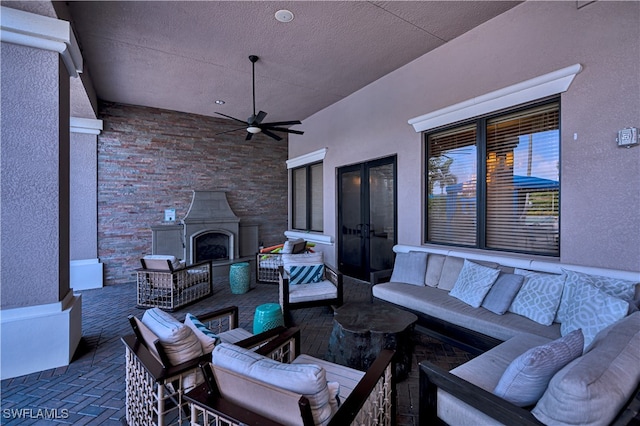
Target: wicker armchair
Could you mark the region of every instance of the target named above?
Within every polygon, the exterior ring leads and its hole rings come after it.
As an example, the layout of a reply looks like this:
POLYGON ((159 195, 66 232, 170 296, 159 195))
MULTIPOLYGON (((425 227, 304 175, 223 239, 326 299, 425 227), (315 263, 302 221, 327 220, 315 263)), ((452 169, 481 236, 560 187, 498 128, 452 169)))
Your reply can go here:
MULTIPOLYGON (((125 346, 126 368, 126 418, 129 425, 181 425, 189 423, 188 408, 184 399, 185 386, 189 378, 199 373, 199 363, 210 361, 212 354, 208 353, 177 365, 172 365, 157 338, 136 317, 130 316, 129 320, 135 334, 125 336, 121 339, 125 346)), ((233 306, 202 315, 197 318, 219 336, 221 341, 234 342, 238 345, 247 348, 256 348, 271 340, 285 330, 283 327, 252 336, 249 332, 237 327, 238 321, 238 308, 233 306)))
MULTIPOLYGON (((307 397, 283 388, 290 383, 271 384, 219 366, 204 362, 201 367, 207 380, 204 384, 187 393, 185 399, 190 402, 192 425, 268 425, 295 424, 310 426, 315 424, 310 403, 307 397)), ((299 355, 299 330, 293 327, 255 352, 280 362, 296 364, 321 366, 326 371, 326 380, 340 383, 341 403, 328 422, 329 426, 360 425, 389 425, 395 423, 395 381, 392 376, 394 370, 392 362, 394 351, 384 349, 366 373, 355 370, 305 355, 299 355)), ((222 353, 214 352, 216 361, 222 353)))
POLYGON ((212 294, 212 265, 210 261, 201 262, 187 266, 179 262, 172 256, 151 255, 140 259, 142 268, 136 270, 137 274, 137 307, 158 307, 170 311, 174 310, 207 297, 212 294))

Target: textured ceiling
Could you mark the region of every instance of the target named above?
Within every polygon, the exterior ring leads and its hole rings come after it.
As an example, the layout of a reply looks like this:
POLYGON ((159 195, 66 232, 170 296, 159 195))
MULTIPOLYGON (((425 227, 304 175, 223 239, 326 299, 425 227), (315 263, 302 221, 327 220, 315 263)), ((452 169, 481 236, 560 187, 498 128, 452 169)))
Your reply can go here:
POLYGON ((68 5, 87 69, 93 81, 98 98, 109 101, 155 107, 204 115, 215 116, 214 111, 245 119, 252 113, 251 64, 247 57, 252 53, 262 58, 256 65, 256 107, 269 113, 266 121, 301 120, 338 101, 392 71, 513 7, 520 2, 468 1, 371 1, 301 1, 281 2, 259 1, 205 1, 133 2, 70 1, 68 5), (278 22, 273 16, 280 8, 294 12, 295 19, 288 23, 278 22), (225 105, 214 105, 217 98, 225 101, 225 105))

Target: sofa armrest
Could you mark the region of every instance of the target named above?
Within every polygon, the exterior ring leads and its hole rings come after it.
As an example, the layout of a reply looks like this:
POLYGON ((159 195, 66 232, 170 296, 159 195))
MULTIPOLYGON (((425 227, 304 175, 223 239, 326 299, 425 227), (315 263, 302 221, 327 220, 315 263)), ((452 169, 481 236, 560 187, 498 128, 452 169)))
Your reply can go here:
POLYGON ((516 406, 497 396, 473 384, 446 371, 427 361, 422 361, 419 365, 419 402, 419 417, 421 426, 441 422, 437 416, 437 390, 442 389, 456 398, 505 425, 539 426, 543 425, 529 411, 516 406))
POLYGON ((390 280, 393 270, 391 269, 387 269, 385 270, 375 271, 370 273, 370 283, 372 286, 376 284, 384 282, 388 282, 390 280))

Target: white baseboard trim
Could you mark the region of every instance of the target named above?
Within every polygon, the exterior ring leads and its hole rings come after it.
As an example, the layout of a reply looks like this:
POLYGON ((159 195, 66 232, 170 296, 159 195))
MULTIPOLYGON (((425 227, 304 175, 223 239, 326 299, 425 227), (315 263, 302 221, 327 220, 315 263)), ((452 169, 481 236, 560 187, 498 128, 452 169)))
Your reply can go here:
POLYGON ((92 259, 72 260, 70 263, 70 288, 76 291, 81 290, 94 289, 103 287, 103 264, 97 259, 92 259))
POLYGON ((70 291, 64 299, 60 302, 50 304, 10 309, 2 309, 0 321, 1 332, 0 337, 1 366, 0 375, 2 380, 68 365, 71 361, 82 336, 82 301, 81 294, 75 294, 70 291))

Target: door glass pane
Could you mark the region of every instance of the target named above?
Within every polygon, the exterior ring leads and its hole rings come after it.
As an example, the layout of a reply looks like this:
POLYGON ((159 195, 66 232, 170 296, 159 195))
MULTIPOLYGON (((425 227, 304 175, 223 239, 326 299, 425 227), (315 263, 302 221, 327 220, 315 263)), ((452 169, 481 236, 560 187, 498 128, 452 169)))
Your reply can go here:
POLYGON ((393 164, 386 164, 369 168, 369 227, 368 232, 370 240, 370 270, 375 271, 392 268, 393 264, 393 253, 392 249, 395 241, 395 218, 394 191, 395 187, 394 176, 394 168, 393 164))
POLYGON ((429 135, 427 142, 427 155, 428 159, 427 174, 428 193, 427 206, 427 241, 432 242, 447 243, 472 246, 476 244, 476 191, 477 169, 476 124, 429 135))
POLYGON ((342 246, 340 247, 343 263, 353 267, 360 267, 362 264, 362 243, 361 236, 362 231, 361 208, 361 182, 360 169, 354 171, 344 172, 341 175, 341 187, 342 191, 341 202, 342 227, 341 231, 342 237, 342 246))
POLYGON ((292 227, 295 229, 307 230, 306 215, 306 168, 302 168, 294 169, 292 172, 292 186, 293 198, 292 207, 293 211, 292 218, 292 227))
POLYGON ((487 197, 487 247, 501 249, 522 250, 533 253, 550 254, 559 255, 559 229, 558 225, 559 209, 559 105, 555 103, 487 121, 487 148, 486 167, 487 197))
POLYGON ((310 166, 311 180, 311 210, 310 212, 311 230, 319 232, 323 231, 323 165, 321 163, 310 166))

